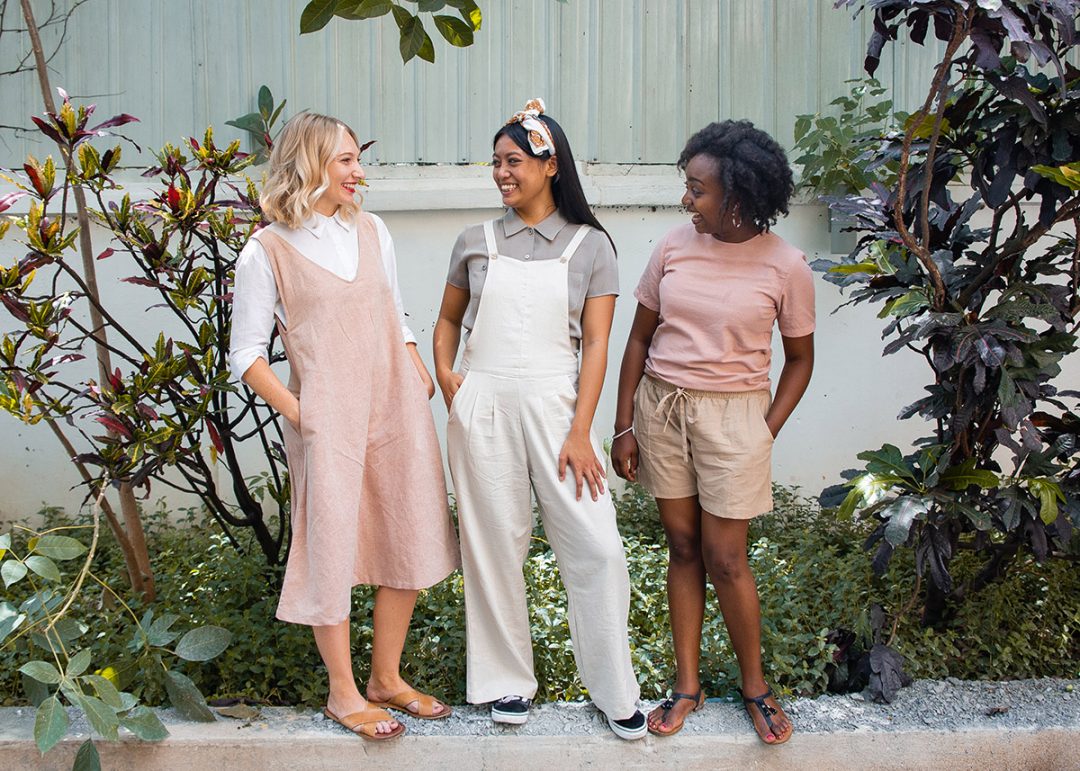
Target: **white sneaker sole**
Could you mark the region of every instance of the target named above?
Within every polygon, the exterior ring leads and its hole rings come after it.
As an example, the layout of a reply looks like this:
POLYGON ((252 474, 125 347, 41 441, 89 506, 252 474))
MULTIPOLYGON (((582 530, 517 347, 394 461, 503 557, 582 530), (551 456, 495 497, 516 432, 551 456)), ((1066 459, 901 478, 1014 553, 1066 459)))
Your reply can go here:
POLYGON ((506 713, 491 709, 491 718, 493 722, 497 723, 515 725, 520 725, 525 724, 528 720, 528 713, 523 714, 513 713, 506 713))
POLYGON ((608 718, 607 721, 610 728, 615 735, 621 739, 629 741, 639 740, 645 737, 648 732, 648 725, 647 721, 639 729, 628 729, 618 725, 614 720, 608 718))

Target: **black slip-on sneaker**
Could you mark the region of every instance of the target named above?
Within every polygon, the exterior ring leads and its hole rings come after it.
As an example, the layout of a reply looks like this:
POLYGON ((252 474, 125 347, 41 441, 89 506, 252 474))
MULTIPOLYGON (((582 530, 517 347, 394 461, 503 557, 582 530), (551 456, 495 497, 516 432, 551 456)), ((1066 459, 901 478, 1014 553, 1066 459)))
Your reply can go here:
POLYGON ((647 732, 647 722, 645 717, 640 710, 636 710, 633 715, 628 718, 620 720, 614 720, 608 717, 608 724, 612 731, 620 738, 626 740, 637 740, 643 738, 647 732))
POLYGON ((531 700, 515 695, 509 695, 501 698, 491 703, 491 719, 497 723, 519 725, 527 722, 531 705, 531 700))

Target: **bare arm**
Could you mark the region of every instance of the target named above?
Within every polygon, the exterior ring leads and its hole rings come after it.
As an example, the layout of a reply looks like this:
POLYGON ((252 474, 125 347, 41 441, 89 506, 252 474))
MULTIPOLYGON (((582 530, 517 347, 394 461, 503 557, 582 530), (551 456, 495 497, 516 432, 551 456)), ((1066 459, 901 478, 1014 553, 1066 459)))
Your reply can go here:
POLYGON ((269 405, 287 419, 295 428, 299 428, 301 418, 299 400, 292 394, 271 369, 266 359, 260 357, 255 360, 242 375, 242 380, 261 398, 269 405))
MULTIPOLYGON (((659 322, 659 313, 639 303, 637 308, 625 349, 620 370, 615 426, 615 433, 618 434, 631 426, 634 419, 634 394, 643 375, 648 351, 659 322)), ((636 481, 638 465, 638 447, 633 431, 628 431, 612 442, 611 455, 613 467, 617 475, 630 481, 636 481)))
POLYGON ((434 396, 435 390, 435 385, 418 351, 416 342, 407 342, 406 348, 422 382, 428 394, 429 400, 434 396))
POLYGON ((607 366, 607 350, 616 299, 615 295, 604 295, 585 299, 582 318, 581 361, 577 400, 569 434, 562 447, 559 459, 559 478, 564 480, 568 465, 573 470, 577 485, 577 498, 581 499, 584 483, 588 484, 592 498, 596 500, 605 490, 603 465, 596 456, 590 440, 592 423, 602 388, 607 366))
POLYGON ((766 417, 766 422, 773 435, 777 435, 799 402, 810 381, 814 362, 814 351, 813 334, 800 337, 782 337, 784 353, 784 363, 771 406, 766 417))
POLYGON ((464 378, 453 370, 460 341, 462 323, 470 298, 470 291, 447 283, 445 289, 433 337, 433 349, 435 368, 435 376, 447 407, 449 407, 464 378))

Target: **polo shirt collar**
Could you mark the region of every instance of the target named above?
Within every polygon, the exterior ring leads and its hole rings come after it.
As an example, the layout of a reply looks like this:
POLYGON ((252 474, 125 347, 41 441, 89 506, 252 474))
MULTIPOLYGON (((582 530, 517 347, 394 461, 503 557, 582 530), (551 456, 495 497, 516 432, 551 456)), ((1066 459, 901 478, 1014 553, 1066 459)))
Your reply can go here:
MULTIPOLYGON (((543 220, 535 225, 533 229, 549 241, 553 241, 564 226, 569 223, 557 209, 543 220)), ((511 237, 528 227, 513 208, 509 208, 502 219, 505 237, 511 237)))
POLYGON ((311 217, 304 221, 302 227, 317 238, 321 238, 325 234, 332 223, 346 231, 348 230, 348 224, 341 219, 338 212, 329 217, 313 211, 311 217))

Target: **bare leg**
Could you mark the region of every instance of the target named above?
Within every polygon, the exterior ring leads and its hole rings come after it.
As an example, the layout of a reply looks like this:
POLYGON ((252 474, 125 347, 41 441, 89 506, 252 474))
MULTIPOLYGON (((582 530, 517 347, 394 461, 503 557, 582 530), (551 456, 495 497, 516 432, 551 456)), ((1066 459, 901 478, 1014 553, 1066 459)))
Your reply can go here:
MULTIPOLYGON (((667 577, 667 591, 677 671, 673 691, 694 695, 701 689, 699 674, 701 639, 705 602, 705 582, 706 574, 701 545, 701 510, 696 497, 675 499, 656 499, 667 538, 669 549, 669 563, 667 577)), ((697 703, 687 700, 679 700, 669 712, 666 722, 661 708, 654 709, 648 718, 651 727, 665 733, 682 722, 697 703)))
MULTIPOLYGON (((329 626, 316 626, 312 627, 318 649, 329 674, 329 694, 327 706, 330 712, 341 717, 367 709, 367 703, 358 690, 353 672, 348 618, 338 624, 329 626)), ((377 722, 376 727, 377 733, 389 733, 397 728, 397 720, 377 722)))
MULTIPOLYGON (((701 532, 705 567, 714 585, 725 622, 740 667, 744 697, 757 697, 769 690, 764 677, 761 656, 761 621, 760 606, 754 577, 749 568, 747 550, 747 535, 749 520, 726 519, 703 512, 701 532)), ((771 697, 766 703, 778 711, 773 718, 776 734, 772 733, 756 708, 751 706, 749 710, 759 734, 770 744, 785 740, 792 730, 791 722, 771 697)))
MULTIPOLYGON (((367 696, 370 701, 381 702, 411 688, 400 676, 400 662, 418 591, 392 588, 383 586, 377 589, 373 617, 374 640, 372 648, 371 673, 367 686, 367 696)), ((447 708, 437 701, 432 708, 433 714, 439 714, 447 708)), ((411 711, 418 709, 418 702, 414 700, 405 705, 411 711)))

